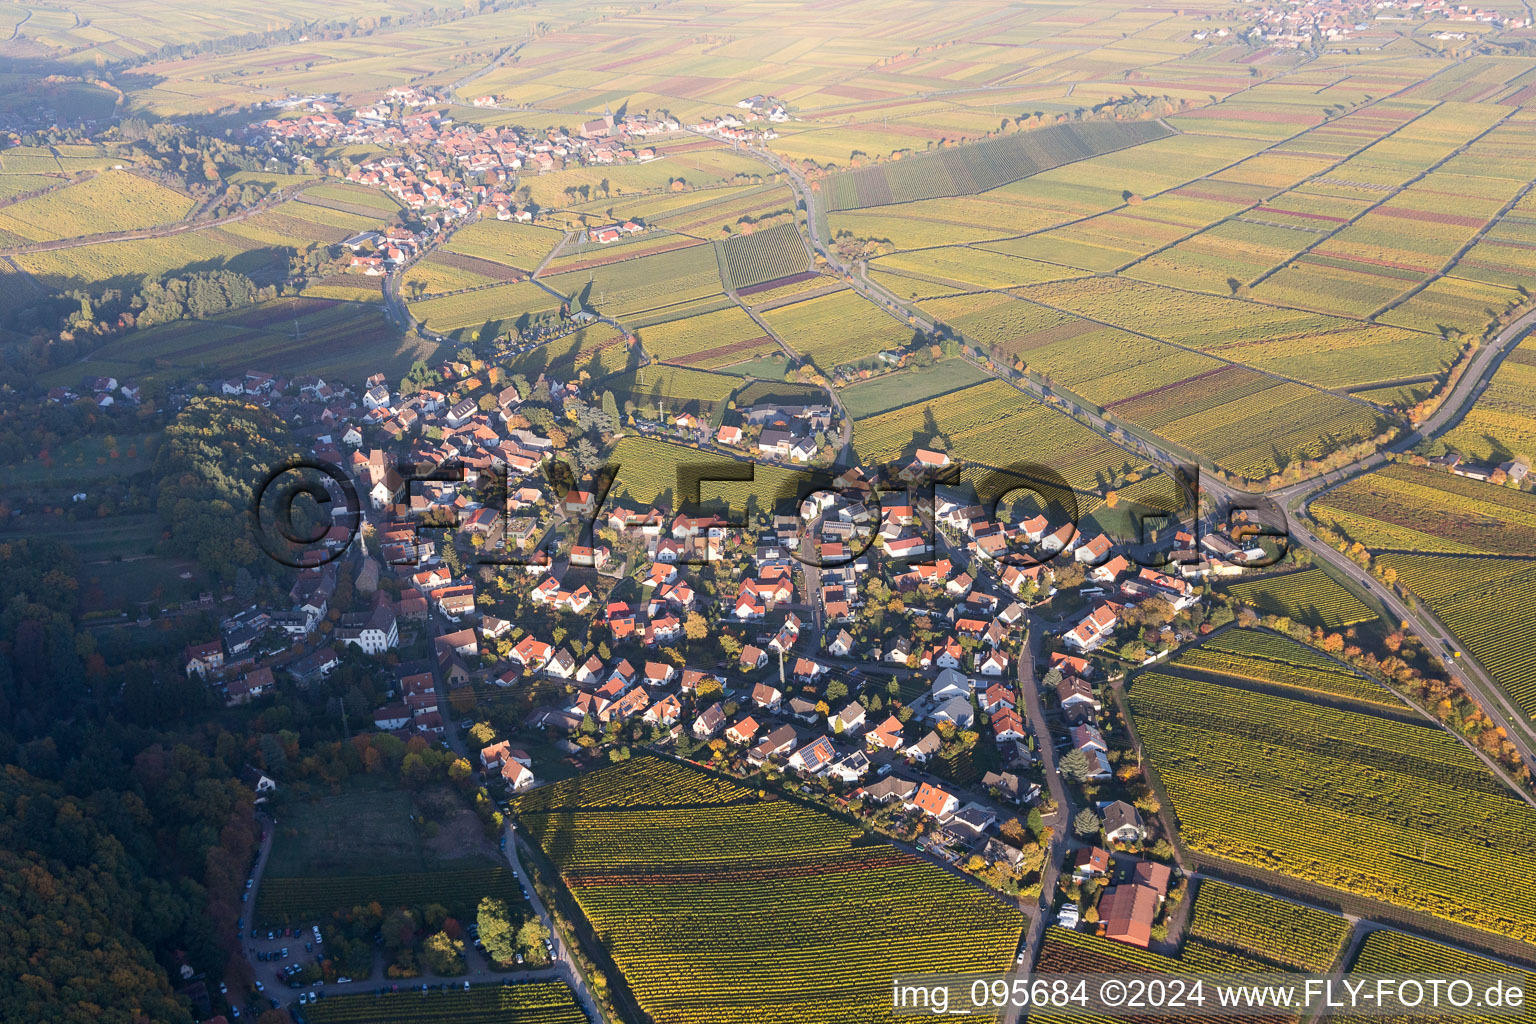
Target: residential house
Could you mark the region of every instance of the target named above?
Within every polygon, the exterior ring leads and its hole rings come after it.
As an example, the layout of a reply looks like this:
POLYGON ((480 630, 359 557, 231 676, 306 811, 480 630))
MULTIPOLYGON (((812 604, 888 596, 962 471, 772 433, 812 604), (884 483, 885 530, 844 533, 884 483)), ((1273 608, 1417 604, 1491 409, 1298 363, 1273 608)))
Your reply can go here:
POLYGON ((1123 801, 1114 801, 1103 806, 1100 811, 1104 832, 1106 839, 1113 842, 1131 843, 1141 840, 1143 833, 1143 825, 1138 812, 1134 806, 1123 801))
POLYGON ((957 811, 960 805, 957 797, 931 784, 924 782, 918 788, 910 804, 936 820, 945 821, 957 811))

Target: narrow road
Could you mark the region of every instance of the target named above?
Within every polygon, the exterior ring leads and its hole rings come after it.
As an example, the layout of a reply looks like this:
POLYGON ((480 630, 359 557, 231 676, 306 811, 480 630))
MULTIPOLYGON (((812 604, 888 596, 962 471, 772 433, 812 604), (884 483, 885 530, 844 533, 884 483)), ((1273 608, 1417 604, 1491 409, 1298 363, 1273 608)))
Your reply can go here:
MULTIPOLYGON (((573 990, 591 1022, 601 1022, 603 1018, 582 974, 577 968, 563 939, 534 885, 528 884, 528 899, 541 921, 549 932, 553 949, 554 968, 573 990)), ((507 861, 519 879, 525 879, 529 877, 520 863, 517 847, 521 840, 513 825, 508 821, 504 833, 506 840, 505 853, 507 861)))

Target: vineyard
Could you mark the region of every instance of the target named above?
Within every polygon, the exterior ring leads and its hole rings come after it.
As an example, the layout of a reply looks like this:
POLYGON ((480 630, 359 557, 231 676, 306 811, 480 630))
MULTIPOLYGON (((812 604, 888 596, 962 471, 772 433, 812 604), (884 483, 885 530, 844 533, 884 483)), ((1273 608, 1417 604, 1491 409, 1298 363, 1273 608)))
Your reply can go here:
POLYGON ((793 351, 809 357, 827 374, 839 366, 869 359, 882 350, 903 348, 913 336, 913 329, 850 289, 770 309, 762 313, 763 318, 793 351))
POLYGON ((603 381, 602 388, 612 391, 621 408, 627 401, 646 408, 647 415, 654 411, 659 418, 669 419, 685 411, 710 421, 724 405, 730 394, 740 383, 740 378, 681 367, 653 365, 614 376, 603 381))
POLYGON ((785 224, 746 235, 739 235, 715 244, 722 278, 728 291, 749 287, 808 271, 811 265, 795 224, 785 224))
POLYGON ((109 171, 77 184, 0 208, 0 240, 7 244, 43 241, 103 233, 126 231, 179 221, 196 205, 188 195, 124 171, 109 171))
POLYGON ((1170 130, 1157 121, 1115 122, 1102 121, 1059 125, 964 146, 944 149, 932 155, 837 175, 826 181, 829 209, 838 211, 983 192, 1051 168, 1170 136, 1170 130))
POLYGON ((721 309, 697 313, 639 328, 638 334, 642 347, 656 360, 706 368, 716 368, 779 351, 777 343, 740 307, 732 305, 721 309))
POLYGON ((1189 937, 1271 963, 1280 969, 1323 973, 1334 967, 1348 940, 1351 926, 1345 918, 1212 879, 1201 880, 1187 930, 1189 937))
POLYGON ((1023 928, 1020 912, 974 886, 822 813, 653 758, 640 757, 515 801, 520 830, 536 840, 556 865, 577 903, 606 944, 645 1014, 665 1024, 730 1024, 736 1020, 773 1024, 891 1020, 890 978, 905 971, 998 971, 1010 962, 1023 928))
POLYGON ((399 906, 420 907, 436 902, 463 920, 471 920, 482 897, 499 897, 514 907, 523 903, 518 882, 505 867, 343 877, 264 878, 258 892, 255 920, 264 924, 285 925, 316 920, 335 910, 342 910, 376 901, 386 908, 399 906))
POLYGON ((811 478, 808 474, 788 467, 735 461, 709 451, 642 436, 625 436, 615 446, 609 461, 619 464, 620 470, 612 488, 613 498, 644 506, 658 502, 677 510, 684 496, 679 493, 680 482, 690 473, 707 475, 723 466, 727 471, 746 472, 749 468, 753 475, 750 481, 722 480, 701 482, 700 502, 723 501, 736 517, 753 507, 766 514, 782 499, 790 503, 790 507, 811 478))
POLYGON ((484 219, 458 229, 444 248, 445 252, 460 254, 530 271, 562 240, 562 233, 548 228, 489 219, 484 219))
POLYGON ((721 284, 717 262, 710 246, 697 245, 606 264, 591 269, 570 271, 540 278, 550 289, 573 300, 573 309, 578 304, 589 306, 607 316, 618 318, 654 310, 720 293, 721 284))
POLYGON ((1170 671, 1193 674, 1197 678, 1215 677, 1215 681, 1228 685, 1258 684, 1301 699, 1314 695, 1338 697, 1401 711, 1404 706, 1388 691, 1324 655, 1281 634, 1258 629, 1227 629, 1198 646, 1188 648, 1168 665, 1170 671))
POLYGON ((1525 882, 1525 864, 1536 835, 1536 811, 1514 797, 1468 749, 1438 729, 1158 672, 1137 676, 1128 696, 1146 753, 1171 799, 1184 843, 1193 851, 1290 876, 1525 941, 1536 939, 1536 895, 1525 882))
POLYGON ((854 445, 862 458, 871 463, 902 465, 916 447, 944 448, 955 461, 963 460, 1001 468, 1023 463, 1046 468, 1074 487, 1096 489, 1133 468, 1125 452, 1077 422, 1022 395, 1002 381, 991 381, 857 421, 854 432, 854 445))
POLYGON ((1536 631, 1532 630, 1529 609, 1510 596, 1536 593, 1536 560, 1391 553, 1379 557, 1377 565, 1393 571, 1400 583, 1422 599, 1528 714, 1536 714, 1536 631))
POLYGON ((599 323, 578 330, 532 349, 507 363, 508 372, 512 374, 522 373, 532 379, 541 373, 551 373, 568 379, 577 377, 584 371, 595 379, 625 370, 632 364, 632 349, 624 340, 625 336, 607 324, 599 323))
POLYGON ((1529 555, 1536 547, 1536 498, 1527 493, 1457 476, 1443 470, 1400 464, 1350 480, 1312 501, 1310 508, 1314 516, 1372 550, 1394 549, 1425 553, 1529 555))
MULTIPOLYGON (((1034 971, 1036 975, 1067 974, 1097 974, 1119 976, 1180 973, 1191 974, 1274 971, 1273 967, 1196 941, 1187 943, 1179 958, 1175 959, 1096 935, 1057 927, 1048 927, 1044 933, 1034 971)), ((1043 1008, 1029 1013, 1029 1019, 1074 1024, 1104 1024, 1106 1017, 1071 1009, 1043 1008)), ((1117 1016, 1113 1019, 1143 1022, 1158 1021, 1173 1024, 1208 1019, 1202 1014, 1179 1015, 1165 1010, 1153 1016, 1117 1016)), ((1296 1016, 1251 1016, 1228 1015, 1218 1018, 1228 1024, 1255 1024, 1261 1020, 1295 1022, 1296 1016)))
POLYGON ((410 313, 430 331, 468 340, 487 330, 494 336, 502 331, 518 327, 527 316, 557 312, 561 304, 559 299, 532 282, 525 281, 506 284, 410 303, 410 313))
MULTIPOLYGON (((1536 974, 1516 970, 1503 963, 1397 931, 1377 931, 1366 936, 1351 968, 1353 973, 1376 975, 1451 977, 1485 974, 1514 975, 1522 981, 1528 993, 1536 984, 1536 974)), ((1455 1019, 1466 1024, 1532 1024, 1536 1019, 1536 1010, 1528 998, 1521 1008, 1477 1014, 1470 1012, 1458 1013, 1455 1019)), ((1378 1013, 1363 1015, 1338 1012, 1329 1018, 1337 1024, 1363 1024, 1366 1020, 1386 1024, 1413 1024, 1426 1020, 1424 1016, 1385 1016, 1378 1013)))
POLYGON ((1313 568, 1262 577, 1230 584, 1224 588, 1228 595, 1263 612, 1288 617, 1297 621, 1330 629, 1335 629, 1368 621, 1376 617, 1372 610, 1320 568, 1313 568))
POLYGON ((1536 338, 1528 337, 1506 356, 1488 386, 1460 423, 1442 438, 1449 446, 1472 460, 1500 461, 1518 456, 1536 457, 1536 338))
POLYGON ((304 1009, 304 1019, 311 1024, 417 1024, 429 1021, 452 1021, 456 1024, 587 1024, 588 1019, 568 985, 559 981, 539 981, 502 985, 481 985, 465 990, 457 988, 448 991, 406 992, 377 995, 363 994, 328 997, 304 1009))

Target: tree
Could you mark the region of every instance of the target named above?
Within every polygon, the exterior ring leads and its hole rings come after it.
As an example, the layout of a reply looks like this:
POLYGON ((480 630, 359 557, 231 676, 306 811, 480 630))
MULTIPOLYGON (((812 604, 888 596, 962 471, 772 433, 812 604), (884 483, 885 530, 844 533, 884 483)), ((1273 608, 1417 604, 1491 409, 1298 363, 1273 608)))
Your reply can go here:
POLYGON ((494 743, 496 734, 494 728, 487 722, 477 722, 470 729, 468 734, 471 741, 479 747, 484 747, 494 743))
POLYGON ((1066 753, 1061 759, 1058 766, 1061 776, 1067 781, 1080 784, 1089 780, 1093 773, 1093 768, 1086 754, 1081 749, 1074 749, 1066 753))
POLYGON ((505 900, 486 896, 480 903, 477 915, 477 923, 481 942, 490 958, 499 963, 510 963, 514 961, 517 942, 509 910, 505 900))
POLYGON ((1100 830, 1100 820, 1096 812, 1090 808, 1085 808, 1076 815, 1073 820, 1073 830, 1076 835, 1083 838, 1096 837, 1100 830))
POLYGON ((439 931, 428 938, 423 944, 423 958, 434 973, 443 976, 455 976, 465 972, 465 964, 463 956, 464 944, 462 940, 452 938, 444 931, 439 931))
POLYGON ((684 624, 684 632, 686 637, 691 640, 702 640, 708 633, 708 624, 703 615, 695 611, 687 614, 684 624))
POLYGON ((547 963, 550 957, 544 943, 550 936, 549 931, 537 917, 528 919, 517 931, 517 943, 518 951, 523 953, 525 960, 535 964, 547 963))
POLYGON ((386 947, 392 951, 410 948, 414 943, 417 927, 416 919, 410 910, 403 908, 396 908, 385 919, 380 927, 380 934, 386 947))

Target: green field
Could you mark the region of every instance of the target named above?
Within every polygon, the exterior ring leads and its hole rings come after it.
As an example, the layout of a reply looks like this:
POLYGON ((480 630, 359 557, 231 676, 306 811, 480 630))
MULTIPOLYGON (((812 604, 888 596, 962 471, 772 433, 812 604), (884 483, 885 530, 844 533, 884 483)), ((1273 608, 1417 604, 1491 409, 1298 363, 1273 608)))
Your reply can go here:
POLYGON ((107 171, 75 185, 16 203, 0 209, 0 239, 12 244, 34 242, 144 228, 178 221, 194 208, 194 201, 183 193, 124 171, 107 171))
MULTIPOLYGON (((1356 974, 1438 977, 1463 977, 1475 975, 1512 975, 1528 992, 1536 983, 1536 975, 1526 970, 1514 970, 1505 963, 1411 935, 1393 931, 1378 931, 1366 936, 1351 966, 1351 972, 1356 974)), ((1528 1000, 1519 1008, 1511 1007, 1479 1014, 1474 1010, 1457 1014, 1457 1019, 1468 1024, 1492 1024, 1496 1021, 1524 1024, 1536 1021, 1536 1009, 1528 1000)), ((1358 1024, 1370 1020, 1401 1024, 1426 1019, 1422 1016, 1386 1016, 1379 1014, 1358 1014, 1342 1011, 1331 1015, 1331 1020, 1344 1024, 1358 1024)))
POLYGON ((840 397, 849 414, 856 418, 864 418, 929 399, 989 379, 987 374, 964 360, 950 358, 927 367, 897 372, 842 389, 840 397))
POLYGON ((844 290, 763 311, 762 317, 793 351, 809 358, 825 373, 830 374, 840 366, 869 360, 881 351, 903 348, 912 337, 914 330, 851 290, 844 290))
POLYGON ((627 986, 650 1018, 683 1024, 749 1021, 771 1024, 891 1020, 890 978, 904 971, 1000 970, 1010 962, 1024 923, 1017 909, 969 883, 820 812, 673 763, 639 756, 630 762, 547 787, 515 802, 520 831, 540 845, 623 974, 627 986), (752 907, 752 927, 742 927, 744 907, 752 907))

